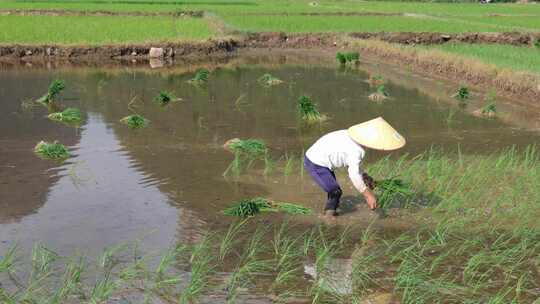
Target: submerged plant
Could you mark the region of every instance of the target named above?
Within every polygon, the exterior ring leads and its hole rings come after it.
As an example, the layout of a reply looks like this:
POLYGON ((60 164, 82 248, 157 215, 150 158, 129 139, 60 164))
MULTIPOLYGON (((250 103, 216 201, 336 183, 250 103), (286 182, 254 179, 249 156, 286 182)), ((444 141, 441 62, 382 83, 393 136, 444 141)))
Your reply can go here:
POLYGON ((69 158, 70 154, 65 146, 57 142, 49 143, 44 141, 40 141, 34 148, 35 153, 44 158, 56 160, 60 160, 64 159, 69 158))
POLYGON ((154 98, 154 101, 162 106, 168 105, 170 102, 179 100, 181 99, 177 98, 171 93, 167 91, 160 91, 158 95, 154 98))
POLYGON ((350 62, 357 63, 359 60, 359 53, 357 52, 349 52, 345 53, 337 52, 336 54, 336 58, 338 62, 342 65, 343 65, 350 62))
POLYGON ((258 79, 258 82, 263 85, 265 86, 269 86, 278 85, 282 83, 283 83, 283 81, 275 77, 270 74, 266 73, 258 79))
POLYGON ((149 121, 142 116, 137 114, 133 114, 135 115, 130 115, 123 118, 119 121, 125 124, 129 127, 133 129, 143 128, 147 126, 149 122, 149 121))
POLYGON ((312 210, 297 204, 285 202, 274 202, 264 198, 259 197, 255 198, 249 199, 244 199, 239 201, 235 203, 230 207, 224 210, 223 212, 225 215, 242 217, 243 218, 253 216, 262 212, 282 212, 293 215, 305 215, 312 214, 312 210))
POLYGON ((457 99, 461 102, 463 102, 468 99, 469 99, 470 95, 469 89, 467 87, 463 86, 464 87, 460 87, 458 91, 451 97, 453 97, 457 99))
POLYGON ((194 84, 202 84, 207 82, 210 73, 207 69, 203 68, 197 70, 195 75, 193 79, 188 80, 189 83, 194 84))
POLYGON ((52 113, 48 115, 48 118, 52 120, 61 122, 70 123, 78 123, 82 121, 82 115, 79 109, 75 108, 67 108, 61 112, 52 113))
POLYGON ((47 105, 51 102, 53 102, 58 95, 65 87, 64 81, 56 79, 49 85, 48 92, 37 100, 37 102, 47 105))
POLYGON ((312 101, 310 97, 303 95, 299 97, 298 102, 298 109, 300 116, 304 121, 311 122, 315 122, 323 120, 324 115, 321 115, 313 101, 312 101))

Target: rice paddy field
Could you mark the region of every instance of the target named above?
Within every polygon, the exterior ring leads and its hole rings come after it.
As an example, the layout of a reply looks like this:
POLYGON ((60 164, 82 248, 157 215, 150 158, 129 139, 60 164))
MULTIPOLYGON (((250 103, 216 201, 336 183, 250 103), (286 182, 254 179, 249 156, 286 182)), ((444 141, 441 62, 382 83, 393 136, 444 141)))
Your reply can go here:
MULTIPOLYGON (((376 49, 384 51, 395 45, 359 40, 348 49, 300 50, 241 50, 235 56, 175 58, 176 63, 136 58, 107 64, 78 62, 76 56, 59 62, 0 58, 0 292, 0 303, 92 303, 174 303, 407 304, 450 303, 483 304, 540 304, 540 113, 536 100, 508 100, 497 89, 473 84, 469 76, 452 82, 433 75, 413 73, 413 66, 375 61, 358 50, 376 49), (391 152, 368 150, 361 167, 376 180, 379 209, 372 211, 350 183, 346 170, 335 171, 344 192, 336 221, 319 219, 326 197, 303 167, 305 151, 322 135, 380 116, 384 117, 408 140, 405 148, 391 152)), ((322 1, 246 0, 237 1, 57 0, 0 0, 0 45, 109 46, 203 42, 212 39, 244 37, 251 32, 330 33, 342 38, 353 32, 494 33, 512 31, 535 34, 540 30, 540 4, 498 4, 326 0, 322 1)), ((530 46, 455 43, 393 47, 417 58, 465 58, 497 67, 481 65, 501 82, 519 74, 531 84, 540 76, 540 47, 532 41, 530 46)))

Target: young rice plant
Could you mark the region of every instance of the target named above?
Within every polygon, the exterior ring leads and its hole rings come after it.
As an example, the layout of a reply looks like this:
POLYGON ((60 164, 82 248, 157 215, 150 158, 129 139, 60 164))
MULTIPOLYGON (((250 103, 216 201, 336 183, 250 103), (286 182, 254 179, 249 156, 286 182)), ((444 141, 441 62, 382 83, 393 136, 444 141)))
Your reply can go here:
POLYGON ((146 127, 148 125, 149 121, 142 116, 137 114, 133 114, 135 115, 130 115, 123 118, 119 121, 127 125, 129 128, 134 129, 138 129, 146 127))

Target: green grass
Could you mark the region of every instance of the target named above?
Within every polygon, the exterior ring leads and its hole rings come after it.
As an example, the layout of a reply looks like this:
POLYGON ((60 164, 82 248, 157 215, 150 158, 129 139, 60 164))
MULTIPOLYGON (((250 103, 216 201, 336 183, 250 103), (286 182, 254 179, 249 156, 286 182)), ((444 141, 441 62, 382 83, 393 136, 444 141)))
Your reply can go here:
POLYGON ((446 32, 450 33, 467 32, 495 32, 501 29, 488 24, 477 24, 457 23, 451 20, 443 20, 415 17, 393 16, 224 16, 224 21, 235 29, 249 31, 281 31, 293 33, 326 32, 399 32, 403 31, 416 32, 446 32))
POLYGON ((540 74, 540 49, 532 47, 521 47, 506 45, 480 44, 445 44, 441 45, 433 46, 429 48, 435 48, 447 52, 477 59, 482 62, 495 65, 500 67, 507 68, 514 70, 531 72, 540 74))
POLYGON ((86 16, 0 16, 0 39, 0 43, 14 43, 37 44, 53 43, 58 44, 89 44, 93 45, 106 44, 114 44, 134 42, 142 43, 147 42, 197 40, 207 39, 212 36, 212 31, 204 20, 195 18, 149 17, 120 17, 86 16))

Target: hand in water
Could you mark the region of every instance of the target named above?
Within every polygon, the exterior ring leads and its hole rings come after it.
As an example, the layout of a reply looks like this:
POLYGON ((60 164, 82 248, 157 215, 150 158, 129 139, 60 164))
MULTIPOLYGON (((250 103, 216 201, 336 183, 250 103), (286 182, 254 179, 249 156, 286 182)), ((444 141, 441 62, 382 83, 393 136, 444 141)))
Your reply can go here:
POLYGON ((371 210, 375 210, 377 207, 377 201, 375 196, 372 191, 368 188, 363 192, 363 195, 368 205, 371 210))

